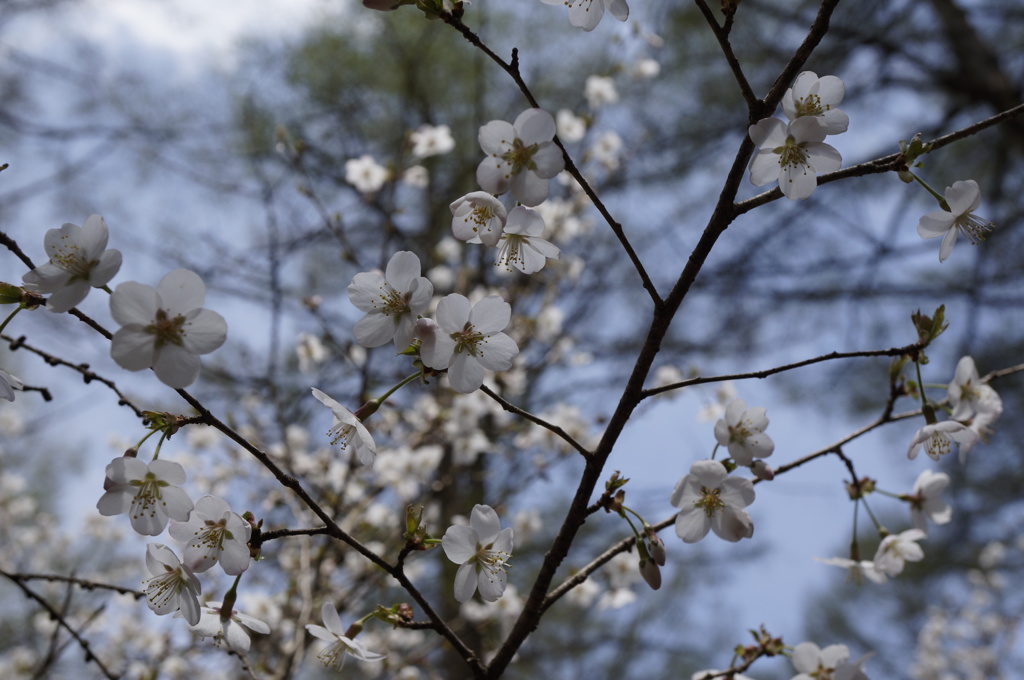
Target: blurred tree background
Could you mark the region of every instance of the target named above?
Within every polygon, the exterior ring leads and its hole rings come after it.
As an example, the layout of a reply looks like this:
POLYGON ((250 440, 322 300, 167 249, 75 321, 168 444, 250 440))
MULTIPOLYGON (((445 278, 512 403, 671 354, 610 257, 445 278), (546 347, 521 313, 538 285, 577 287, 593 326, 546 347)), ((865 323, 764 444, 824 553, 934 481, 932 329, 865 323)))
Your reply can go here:
MULTIPOLYGON (((518 540, 511 582, 524 588, 567 503, 549 492, 579 471, 572 453, 538 437, 482 396, 456 397, 436 386, 403 392, 378 418, 393 447, 438 450, 439 461, 405 498, 381 486, 347 499, 349 470, 302 468, 297 426, 322 435, 324 413, 307 396, 311 382, 352 407, 408 374, 389 346, 365 352, 349 338, 357 315, 344 292, 355 273, 384 265, 398 249, 417 252, 438 293, 502 288, 523 358, 516 372, 495 377, 502 394, 531 413, 559 411, 581 440, 597 435, 646 333, 650 304, 613 236, 583 194, 555 183, 544 215, 563 258, 529 279, 494 268, 484 248, 450 242, 450 201, 475 189, 479 126, 493 119, 511 120, 529 105, 493 63, 448 27, 411 9, 377 14, 349 0, 323 4, 305 28, 249 37, 230 61, 188 73, 167 71, 168 56, 126 60, 139 45, 113 46, 84 31, 49 49, 24 38, 72 12, 88 19, 90 5, 69 1, 0 4, 0 45, 8 67, 0 72, 0 140, 12 166, 0 176, 0 217, 6 230, 37 257, 43 229, 99 211, 111 226, 113 244, 126 252, 127 274, 185 266, 203 275, 213 298, 246 311, 247 325, 233 331, 196 393, 225 412, 351 521, 379 503, 400 519, 404 502, 427 502, 435 535, 477 502, 540 511, 536 539, 518 540), (421 159, 413 156, 409 133, 423 124, 451 126, 454 152, 421 159), (390 177, 375 193, 359 192, 346 177, 346 162, 368 153, 390 177), (313 373, 301 370, 294 346, 299 332, 314 334, 329 352, 313 373), (426 185, 406 181, 417 164, 426 168, 426 185), (427 409, 416 400, 426 389, 435 401, 427 409)), ((1017 118, 924 157, 923 176, 937 189, 971 177, 983 187, 982 213, 998 226, 981 247, 960 243, 940 268, 936 241, 921 242, 913 227, 935 204, 922 190, 884 174, 824 186, 807 202, 778 201, 739 218, 713 252, 662 350, 662 363, 690 376, 753 370, 824 353, 910 344, 909 312, 945 304, 951 329, 930 353, 936 372, 969 351, 984 371, 1021 362, 1024 325, 1021 267, 1024 119, 1017 118)), ((685 2, 635 6, 627 28, 602 24, 593 35, 571 30, 559 9, 521 0, 528 8, 484 1, 468 6, 464 21, 500 56, 518 47, 521 71, 543 109, 567 109, 587 123, 586 134, 566 146, 630 238, 659 288, 669 288, 699 237, 748 122, 736 83, 699 9, 685 2), (611 77, 620 99, 601 106, 584 95, 587 76, 611 77), (638 75, 638 64, 651 58, 661 66, 654 78, 638 75)), ((1024 9, 1015 0, 864 0, 842 3, 807 69, 844 78, 851 131, 836 141, 847 166, 896 151, 899 139, 936 137, 1021 103, 1024 80, 1024 9)), ((925 560, 885 587, 836 587, 808 615, 808 638, 877 650, 871 677, 912 677, 909 662, 932 605, 954 607, 996 570, 977 561, 992 541, 1008 546, 999 573, 1011 583, 1024 563, 1014 529, 1021 510, 1020 423, 1006 416, 965 465, 946 460, 954 520, 929 534, 925 560)), ((720 564, 700 549, 690 550, 656 598, 641 590, 630 607, 599 609, 556 604, 509 671, 509 677, 678 677, 717 664, 755 623, 687 606, 701 591, 729 581, 720 564)), ((302 623, 318 622, 300 594, 346 590, 345 603, 391 601, 382 575, 358 568, 335 544, 310 540, 311 582, 288 581, 286 564, 258 566, 253 578, 274 595, 281 620, 296 622, 254 641, 253 670, 278 678, 303 671, 302 623)), ((765 94, 815 17, 817 2, 743 0, 731 40, 755 94, 765 94)), ((838 363, 772 378, 791 409, 811 409, 823 402, 852 416, 875 416, 886 402, 886 361, 838 363)), ((229 474, 242 464, 239 452, 223 445, 204 460, 217 482, 268 502, 258 514, 271 527, 292 525, 301 514, 269 478, 240 480, 229 474)), ((428 634, 404 650, 427 677, 461 678, 462 665, 428 634)), ((628 531, 596 515, 562 571, 579 568, 628 531)), ((498 615, 457 630, 482 650, 492 649, 508 619, 498 615)), ((436 600, 447 618, 459 615, 447 591, 455 569, 443 559, 436 600)), ((1010 415, 1020 406, 1020 379, 996 382, 1010 415)), ((1001 649, 992 677, 1015 678, 1014 649, 1001 649)), ((1003 629, 1020 621, 1020 598, 1001 599, 1003 629)), ((664 500, 631 500, 654 521, 668 514, 664 500)), ((9 632, 7 648, 47 646, 30 634, 9 632)), ((846 521, 837 522, 836 555, 846 551, 846 521)), ((111 367, 103 349, 79 360, 111 367)), ((23 449, 13 435, 2 442, 8 457, 23 449)), ((904 442, 892 440, 892 459, 903 461, 904 442)), ((599 576, 606 593, 617 591, 612 574, 599 576)), ((796 644, 800 631, 771 631, 796 644)), ((402 543, 369 523, 382 542, 402 543)), ((47 427, 41 417, 29 419, 30 431, 47 427)), ((35 313, 39 330, 58 327, 35 313)), ((745 180, 741 198, 760 193, 745 180)), ((734 552, 753 560, 757 545, 734 552)), ((35 384, 49 378, 31 367, 35 384)), ((402 677, 397 666, 380 677, 402 677)))

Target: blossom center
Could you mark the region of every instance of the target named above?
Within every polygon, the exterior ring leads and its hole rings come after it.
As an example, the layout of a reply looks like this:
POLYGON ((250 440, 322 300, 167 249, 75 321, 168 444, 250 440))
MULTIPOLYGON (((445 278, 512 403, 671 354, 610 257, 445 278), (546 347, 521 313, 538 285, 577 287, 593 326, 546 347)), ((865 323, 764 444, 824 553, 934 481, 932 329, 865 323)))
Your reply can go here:
POLYGON ((476 554, 475 559, 480 568, 488 574, 489 580, 494 581, 494 577, 507 571, 511 554, 505 551, 493 550, 493 543, 486 546, 478 546, 478 550, 476 554))
POLYGON ((156 515, 155 505, 166 505, 162 498, 161 488, 169 485, 166 481, 160 480, 151 472, 147 472, 144 478, 130 481, 130 485, 140 487, 132 503, 132 514, 133 518, 147 514, 152 517, 156 515))
POLYGON ((955 225, 962 234, 975 245, 980 242, 985 240, 986 234, 994 229, 994 224, 981 219, 969 212, 956 218, 955 225))
POLYGON ((699 508, 703 509, 707 517, 714 517, 717 511, 725 508, 726 504, 720 497, 720 489, 716 487, 712 489, 702 486, 701 489, 701 498, 695 501, 694 505, 699 508))
POLYGON ((396 290, 390 284, 384 284, 380 289, 379 300, 374 302, 374 308, 386 315, 400 315, 409 311, 408 301, 405 295, 396 290))
POLYGON ((85 261, 82 256, 80 247, 76 243, 70 242, 65 242, 51 258, 53 263, 71 274, 71 280, 80 279, 88 279, 90 269, 94 263, 85 261))
POLYGON ((537 142, 527 147, 519 138, 515 138, 510 149, 503 154, 502 159, 512 166, 510 174, 514 175, 520 172, 524 169, 531 170, 535 170, 536 166, 532 158, 538 148, 537 142))
POLYGON ((159 609, 163 608, 178 596, 185 582, 179 568, 173 568, 165 564, 165 573, 151 578, 146 582, 145 589, 148 600, 159 609))
POLYGON ((233 538, 231 534, 226 528, 226 519, 223 518, 219 520, 205 520, 203 529, 202 527, 194 533, 195 537, 192 542, 193 545, 205 549, 207 553, 206 557, 212 559, 216 559, 216 553, 222 550, 224 540, 233 538))
POLYGON ((946 433, 940 432, 935 432, 929 439, 926 445, 927 452, 929 456, 936 460, 943 455, 949 453, 952 447, 953 441, 946 433))
POLYGON ((450 334, 455 343, 454 354, 464 353, 474 356, 481 356, 483 351, 480 345, 486 344, 487 340, 484 334, 477 332, 473 326, 467 322, 463 330, 450 334))
POLYGON ((338 445, 343 450, 351 443, 356 432, 356 428, 352 425, 341 422, 340 421, 328 430, 328 434, 331 438, 330 445, 338 445))
POLYGON ((511 271, 514 263, 518 263, 521 266, 525 266, 524 246, 526 242, 526 238, 519 235, 505 233, 502 237, 502 242, 500 247, 496 265, 503 264, 507 271, 511 271))
POLYGON ((791 166, 795 168, 805 167, 809 165, 808 160, 808 154, 806 149, 795 141, 794 136, 788 136, 785 145, 774 149, 774 153, 779 154, 779 165, 784 168, 791 166))
POLYGON ((817 116, 829 110, 831 106, 827 104, 823 105, 818 94, 810 94, 805 97, 800 99, 795 102, 796 105, 797 117, 810 116, 817 116))
POLYGON ((182 346, 184 342, 184 325, 186 321, 184 315, 178 315, 174 317, 170 317, 166 309, 158 309, 153 323, 145 327, 146 332, 156 336, 156 347, 159 348, 167 344, 182 346))

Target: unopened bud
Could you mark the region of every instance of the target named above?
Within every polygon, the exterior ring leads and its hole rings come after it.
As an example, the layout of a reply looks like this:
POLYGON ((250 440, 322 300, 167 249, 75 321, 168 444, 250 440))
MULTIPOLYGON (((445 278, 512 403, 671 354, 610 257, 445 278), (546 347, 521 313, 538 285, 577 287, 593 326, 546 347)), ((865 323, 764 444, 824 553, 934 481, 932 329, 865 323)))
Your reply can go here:
POLYGON ((667 556, 664 542, 662 541, 653 528, 648 526, 647 529, 648 549, 650 557, 658 566, 664 566, 667 560, 667 556))
POLYGON ((641 559, 639 565, 640 573, 648 585, 654 590, 660 589, 662 583, 662 579, 659 566, 652 559, 641 559))
POLYGON ((774 479, 775 475, 774 470, 762 460, 759 459, 754 461, 750 467, 751 470, 755 476, 764 481, 770 481, 774 479))

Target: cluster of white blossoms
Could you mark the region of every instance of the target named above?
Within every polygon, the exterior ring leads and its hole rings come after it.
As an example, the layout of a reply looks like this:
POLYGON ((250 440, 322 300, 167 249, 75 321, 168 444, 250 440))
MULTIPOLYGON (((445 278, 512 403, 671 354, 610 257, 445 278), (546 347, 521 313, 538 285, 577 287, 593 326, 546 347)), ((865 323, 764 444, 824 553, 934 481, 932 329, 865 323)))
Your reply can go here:
POLYGON ((846 132, 849 121, 848 116, 837 108, 846 93, 842 80, 835 76, 819 77, 813 72, 806 71, 799 75, 783 97, 783 110, 790 122, 786 123, 776 118, 762 119, 749 128, 748 134, 759 150, 750 160, 750 181, 758 187, 777 181, 783 194, 791 200, 806 199, 816 190, 818 175, 840 169, 842 159, 838 151, 824 141, 826 136, 846 132))

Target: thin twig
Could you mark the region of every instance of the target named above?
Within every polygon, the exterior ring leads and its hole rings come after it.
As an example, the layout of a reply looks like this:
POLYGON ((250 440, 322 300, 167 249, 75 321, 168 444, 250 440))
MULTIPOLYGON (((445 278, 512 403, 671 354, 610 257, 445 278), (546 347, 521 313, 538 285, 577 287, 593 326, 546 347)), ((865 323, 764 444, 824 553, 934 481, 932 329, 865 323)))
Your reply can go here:
MULTIPOLYGON (((694 0, 703 15, 719 43, 724 56, 737 82, 738 86, 751 114, 761 110, 761 103, 753 91, 732 48, 728 34, 728 28, 719 24, 712 11, 704 0, 694 0)), ((727 19, 727 26, 731 26, 731 14, 727 19)))
POLYGON ((144 592, 121 586, 74 577, 55 574, 23 573, 4 574, 9 578, 26 581, 41 580, 51 582, 61 582, 73 584, 81 587, 86 590, 111 590, 123 595, 131 595, 137 599, 145 597, 144 592))
POLYGON ((580 453, 585 458, 591 457, 591 452, 578 442, 562 428, 528 412, 512 404, 496 393, 487 386, 483 385, 480 390, 501 405, 504 410, 519 416, 553 433, 580 453))

